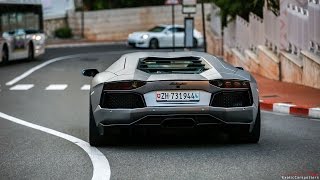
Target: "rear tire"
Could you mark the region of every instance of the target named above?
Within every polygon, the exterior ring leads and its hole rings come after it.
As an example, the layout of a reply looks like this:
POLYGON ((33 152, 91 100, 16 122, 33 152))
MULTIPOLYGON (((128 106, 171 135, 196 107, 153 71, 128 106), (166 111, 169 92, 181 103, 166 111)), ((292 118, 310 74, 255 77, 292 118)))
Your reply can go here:
POLYGON ((149 48, 152 49, 158 49, 159 48, 159 44, 158 40, 153 38, 153 39, 150 40, 149 44, 149 48))
POLYGON ((259 107, 258 112, 255 122, 254 126, 251 132, 248 132, 244 134, 235 134, 233 135, 233 139, 239 142, 244 143, 258 143, 260 138, 261 124, 260 108, 259 107))
POLYGON ((245 140, 245 142, 250 143, 258 143, 260 138, 261 126, 261 122, 260 109, 259 107, 258 112, 254 126, 251 132, 249 132, 245 140))
POLYGON ((103 144, 102 137, 99 133, 98 127, 96 125, 92 109, 90 104, 89 121, 89 142, 91 146, 101 146, 103 144))
POLYGON ((28 60, 30 61, 34 60, 34 47, 32 43, 29 43, 28 50, 28 60))
POLYGON ((0 64, 2 65, 7 63, 9 58, 8 53, 8 51, 5 45, 2 50, 2 54, 0 64))

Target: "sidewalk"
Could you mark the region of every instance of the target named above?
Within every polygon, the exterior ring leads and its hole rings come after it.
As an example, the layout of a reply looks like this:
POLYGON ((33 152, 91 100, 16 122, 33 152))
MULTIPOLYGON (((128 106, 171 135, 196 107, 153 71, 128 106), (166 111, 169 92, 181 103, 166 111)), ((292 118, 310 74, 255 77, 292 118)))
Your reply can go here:
POLYGON ((123 41, 92 41, 84 39, 48 39, 46 42, 46 48, 55 48, 72 47, 77 47, 90 46, 103 45, 120 44, 125 44, 125 42, 123 41))
POLYGON ((258 83, 259 92, 260 96, 260 103, 261 109, 268 110, 290 114, 310 116, 316 118, 320 118, 320 89, 317 89, 305 86, 273 80, 268 79, 259 75, 253 74, 256 79, 258 83))

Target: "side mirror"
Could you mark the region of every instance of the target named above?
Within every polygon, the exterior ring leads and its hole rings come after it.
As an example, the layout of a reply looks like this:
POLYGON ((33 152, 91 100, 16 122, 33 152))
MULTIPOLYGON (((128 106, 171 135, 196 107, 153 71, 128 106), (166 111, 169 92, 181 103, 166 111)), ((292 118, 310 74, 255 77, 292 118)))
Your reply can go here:
POLYGON ((236 67, 237 69, 244 70, 244 68, 242 67, 236 67))
POLYGON ((96 69, 85 69, 81 71, 83 72, 82 73, 84 76, 93 77, 100 72, 96 69))
POLYGON ((166 31, 164 32, 166 35, 170 35, 172 33, 170 31, 166 31))

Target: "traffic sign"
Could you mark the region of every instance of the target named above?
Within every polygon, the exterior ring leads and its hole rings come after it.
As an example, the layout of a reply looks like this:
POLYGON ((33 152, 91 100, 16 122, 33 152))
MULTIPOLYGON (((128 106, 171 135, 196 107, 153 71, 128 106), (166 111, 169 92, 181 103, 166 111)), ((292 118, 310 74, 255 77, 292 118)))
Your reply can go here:
POLYGON ((183 0, 183 3, 181 4, 186 5, 196 5, 197 4, 197 0, 183 0))
POLYGON ((166 0, 165 4, 168 5, 175 5, 180 4, 179 0, 166 0))
POLYGON ((182 13, 185 14, 195 14, 196 12, 196 7, 197 1, 195 0, 183 0, 182 5, 183 6, 182 9, 182 13))

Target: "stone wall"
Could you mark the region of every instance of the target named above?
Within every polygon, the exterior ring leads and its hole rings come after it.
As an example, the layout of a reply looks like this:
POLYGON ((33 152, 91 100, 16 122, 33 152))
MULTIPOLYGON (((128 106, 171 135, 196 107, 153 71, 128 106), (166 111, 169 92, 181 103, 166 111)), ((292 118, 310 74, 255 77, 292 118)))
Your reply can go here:
POLYGON ((249 50, 245 50, 244 54, 241 53, 235 48, 230 49, 228 46, 224 45, 224 51, 223 56, 225 60, 234 66, 240 66, 249 71, 263 76, 270 79, 276 80, 303 85, 320 89, 320 56, 310 52, 306 51, 302 51, 302 56, 300 57, 281 51, 278 56, 264 46, 259 46, 256 54, 249 50))
POLYGON ((260 70, 260 63, 258 59, 258 56, 256 54, 249 50, 247 50, 246 49, 245 54, 247 61, 247 67, 246 69, 251 72, 258 74, 259 74, 260 70))
POLYGON ((302 81, 304 85, 313 87, 318 88, 320 89, 320 57, 314 54, 307 51, 302 51, 303 61, 303 66, 302 81))
POLYGON ((291 54, 285 53, 287 52, 283 52, 280 54, 281 70, 281 80, 285 82, 295 83, 298 84, 302 84, 302 79, 303 65, 302 60, 298 57, 291 54))
MULTIPOLYGON (((156 25, 163 24, 172 24, 171 11, 171 6, 151 6, 153 7, 133 8, 129 8, 84 12, 84 34, 86 39, 90 40, 101 41, 99 40, 113 41, 126 40, 129 33, 136 31, 142 31, 151 28, 156 25)), ((69 26, 73 31, 74 35, 81 35, 81 12, 68 12, 68 20, 69 26)), ((176 24, 184 24, 184 17, 187 16, 182 14, 182 9, 181 5, 176 5, 175 10, 176 24)), ((197 7, 197 14, 195 14, 195 26, 197 30, 202 31, 201 7, 199 4, 197 7)), ((205 10, 207 14, 210 12, 210 4, 205 4, 205 10)))
POLYGON ((271 51, 266 47, 264 46, 258 46, 258 52, 257 57, 259 61, 259 74, 265 77, 275 80, 280 80, 280 74, 279 63, 280 61, 278 57, 271 51))
POLYGON ((54 31, 59 28, 66 27, 68 26, 67 19, 65 18, 60 18, 58 19, 52 19, 44 20, 44 31, 48 38, 53 38, 54 36, 54 31))

